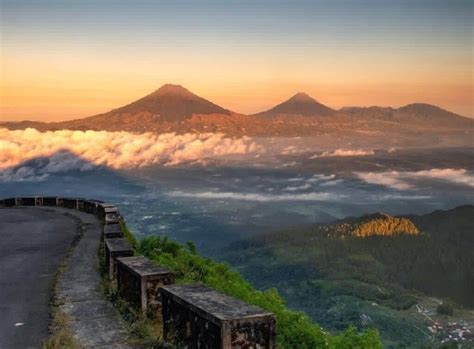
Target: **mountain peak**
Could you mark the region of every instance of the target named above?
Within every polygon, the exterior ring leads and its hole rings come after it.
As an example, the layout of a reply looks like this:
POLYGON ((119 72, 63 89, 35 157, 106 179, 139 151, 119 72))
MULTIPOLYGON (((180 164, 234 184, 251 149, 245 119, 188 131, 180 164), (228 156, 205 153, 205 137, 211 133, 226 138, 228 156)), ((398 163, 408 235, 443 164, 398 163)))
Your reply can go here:
POLYGON ((292 115, 313 116, 323 116, 332 114, 334 110, 320 103, 316 100, 304 92, 300 92, 291 97, 291 98, 267 111, 255 115, 262 116, 292 115))
POLYGON ((183 86, 175 84, 169 84, 169 83, 162 86, 151 94, 149 95, 152 96, 165 96, 169 95, 185 97, 193 97, 197 96, 195 95, 185 88, 183 86))
POLYGON ((317 102, 316 100, 307 94, 303 92, 299 92, 289 99, 289 101, 302 102, 309 103, 313 102, 317 102))
POLYGON ((111 111, 107 115, 150 115, 160 122, 177 122, 182 121, 195 115, 204 115, 215 114, 230 115, 230 111, 194 94, 182 86, 173 84, 165 84, 157 90, 146 96, 123 107, 111 111))

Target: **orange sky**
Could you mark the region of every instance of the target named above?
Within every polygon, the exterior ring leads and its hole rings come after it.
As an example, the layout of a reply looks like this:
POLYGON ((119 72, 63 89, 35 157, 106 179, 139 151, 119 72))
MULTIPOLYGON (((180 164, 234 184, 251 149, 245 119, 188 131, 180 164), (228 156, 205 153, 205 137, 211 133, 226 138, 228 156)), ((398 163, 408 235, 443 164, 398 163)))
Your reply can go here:
POLYGON ((193 8, 191 2, 184 8, 99 7, 92 1, 79 2, 74 10, 56 1, 43 5, 19 0, 1 5, 0 44, 0 120, 30 120, 53 121, 84 117, 119 107, 146 95, 166 83, 181 84, 193 92, 222 106, 241 113, 256 113, 281 102, 297 92, 306 92, 330 107, 382 105, 396 107, 414 102, 431 103, 460 114, 473 117, 472 11, 469 15, 469 2, 458 0, 448 5, 441 2, 416 8, 380 7, 374 2, 367 8, 328 7, 324 2, 301 2, 301 7, 281 7, 241 8, 236 4, 209 9, 193 8), (219 14, 212 23, 208 20, 209 10, 219 14), (261 11, 261 18, 255 19, 254 11, 261 11), (285 20, 293 23, 282 31, 285 20), (228 6, 235 6, 230 16, 228 6))

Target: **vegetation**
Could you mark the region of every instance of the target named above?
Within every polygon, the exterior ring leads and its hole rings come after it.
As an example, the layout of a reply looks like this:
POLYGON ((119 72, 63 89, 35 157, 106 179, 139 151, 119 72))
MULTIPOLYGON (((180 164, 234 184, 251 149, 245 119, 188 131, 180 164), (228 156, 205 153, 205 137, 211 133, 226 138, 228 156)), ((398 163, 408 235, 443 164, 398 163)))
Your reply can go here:
POLYGON ((474 245, 474 235, 473 206, 466 206, 447 212, 436 212, 430 215, 407 217, 421 232, 417 234, 397 234, 381 236, 355 236, 351 233, 354 226, 365 220, 351 220, 330 225, 321 225, 271 233, 249 240, 239 242, 228 248, 218 257, 237 267, 240 273, 258 289, 275 286, 290 307, 303 311, 329 331, 338 332, 353 324, 360 331, 369 327, 378 328, 386 347, 401 345, 411 346, 424 344, 430 337, 423 318, 412 315, 417 312, 414 306, 424 294, 437 297, 453 299, 456 303, 469 308, 474 307, 474 256, 472 252, 474 245))
POLYGON ((184 246, 165 238, 155 237, 146 237, 139 242, 138 251, 160 265, 169 267, 176 272, 177 282, 202 282, 224 293, 261 307, 276 314, 277 322, 277 340, 279 348, 383 348, 377 330, 368 329, 360 333, 354 328, 350 327, 338 335, 332 335, 324 331, 317 325, 311 322, 308 316, 303 313, 290 310, 285 306, 285 302, 275 289, 271 289, 264 291, 259 291, 254 288, 238 273, 232 270, 226 265, 198 255, 194 246, 191 242, 184 246))
POLYGON ((69 321, 68 316, 57 307, 55 307, 52 314, 52 319, 50 325, 50 334, 46 341, 43 343, 42 347, 45 349, 79 349, 80 347, 74 339, 70 330, 69 321))
POLYGON ((163 349, 162 330, 162 326, 161 319, 158 318, 154 319, 147 318, 140 309, 136 309, 120 298, 115 283, 111 282, 107 276, 106 278, 106 272, 102 269, 103 274, 102 283, 102 290, 105 295, 119 312, 128 325, 128 329, 131 344, 136 344, 143 348, 152 349, 163 349))
POLYGON ((377 214, 375 217, 373 216, 368 219, 364 219, 356 225, 352 232, 353 235, 358 237, 379 236, 391 236, 403 234, 414 235, 419 234, 419 230, 410 219, 399 217, 393 217, 383 214, 377 214))
MULTIPOLYGON (((118 311, 121 315, 123 319, 127 324, 128 331, 131 344, 136 344, 140 347, 151 349, 163 349, 161 318, 151 319, 145 316, 141 310, 135 308, 119 297, 118 289, 115 281, 111 281, 108 274, 108 270, 105 263, 105 255, 103 245, 98 250, 99 259, 100 263, 99 268, 102 277, 101 284, 102 292, 118 311)), ((133 234, 128 228, 122 217, 120 224, 125 237, 136 253, 138 247, 138 243, 133 234)))
POLYGON ((453 315, 454 311, 454 308, 452 304, 447 303, 443 302, 437 308, 437 313, 443 315, 453 315))

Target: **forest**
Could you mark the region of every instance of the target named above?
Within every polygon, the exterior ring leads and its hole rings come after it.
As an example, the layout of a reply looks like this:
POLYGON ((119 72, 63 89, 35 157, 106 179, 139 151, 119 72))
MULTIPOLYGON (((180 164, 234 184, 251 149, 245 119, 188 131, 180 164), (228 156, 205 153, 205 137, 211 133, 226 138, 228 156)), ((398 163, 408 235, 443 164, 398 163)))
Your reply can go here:
MULTIPOLYGON (((303 311, 324 328, 336 333, 352 325, 360 330, 373 327, 378 329, 386 346, 409 346, 414 344, 423 345, 429 337, 423 322, 412 316, 410 312, 423 296, 437 297, 459 308, 474 309, 474 224, 474 206, 463 206, 449 211, 438 211, 425 215, 404 217, 404 224, 413 231, 406 234, 367 234, 352 234, 340 227, 353 227, 356 233, 360 231, 357 219, 352 218, 330 224, 302 227, 264 234, 256 238, 235 243, 221 257, 237 268, 257 289, 265 289, 271 286, 276 287, 290 308, 303 311)), ((367 216, 363 220, 366 228, 367 216)))

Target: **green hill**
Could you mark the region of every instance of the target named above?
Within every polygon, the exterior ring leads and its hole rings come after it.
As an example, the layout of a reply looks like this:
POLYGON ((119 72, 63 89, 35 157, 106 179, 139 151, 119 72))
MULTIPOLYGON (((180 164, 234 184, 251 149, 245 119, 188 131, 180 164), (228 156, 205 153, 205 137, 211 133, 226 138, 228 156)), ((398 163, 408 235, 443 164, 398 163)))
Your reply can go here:
MULTIPOLYGON (((432 337, 426 317, 416 311, 416 306, 424 303, 428 296, 452 300, 459 311, 474 308, 474 228, 474 206, 465 206, 447 211, 438 211, 428 215, 399 217, 378 214, 339 221, 332 224, 323 224, 271 233, 237 243, 224 251, 221 257, 235 266, 255 286, 262 289, 275 286, 291 308, 303 311, 324 328, 337 332, 352 324, 359 329, 374 327, 379 330, 386 346, 419 346, 428 343, 432 337)), ((474 319, 473 311, 467 314, 474 319)))
POLYGON ((168 267, 176 273, 176 282, 181 283, 202 282, 226 294, 259 306, 274 313, 277 320, 277 342, 278 348, 287 349, 314 349, 318 348, 337 349, 356 348, 380 349, 382 346, 378 332, 370 328, 360 331, 350 325, 338 334, 332 334, 324 330, 317 324, 311 321, 306 314, 288 309, 283 299, 275 288, 269 288, 264 291, 257 290, 237 272, 231 269, 225 264, 217 262, 210 258, 204 258, 197 253, 193 243, 189 242, 185 245, 159 237, 146 237, 138 242, 122 222, 126 237, 139 254, 146 256, 159 265, 168 267))

